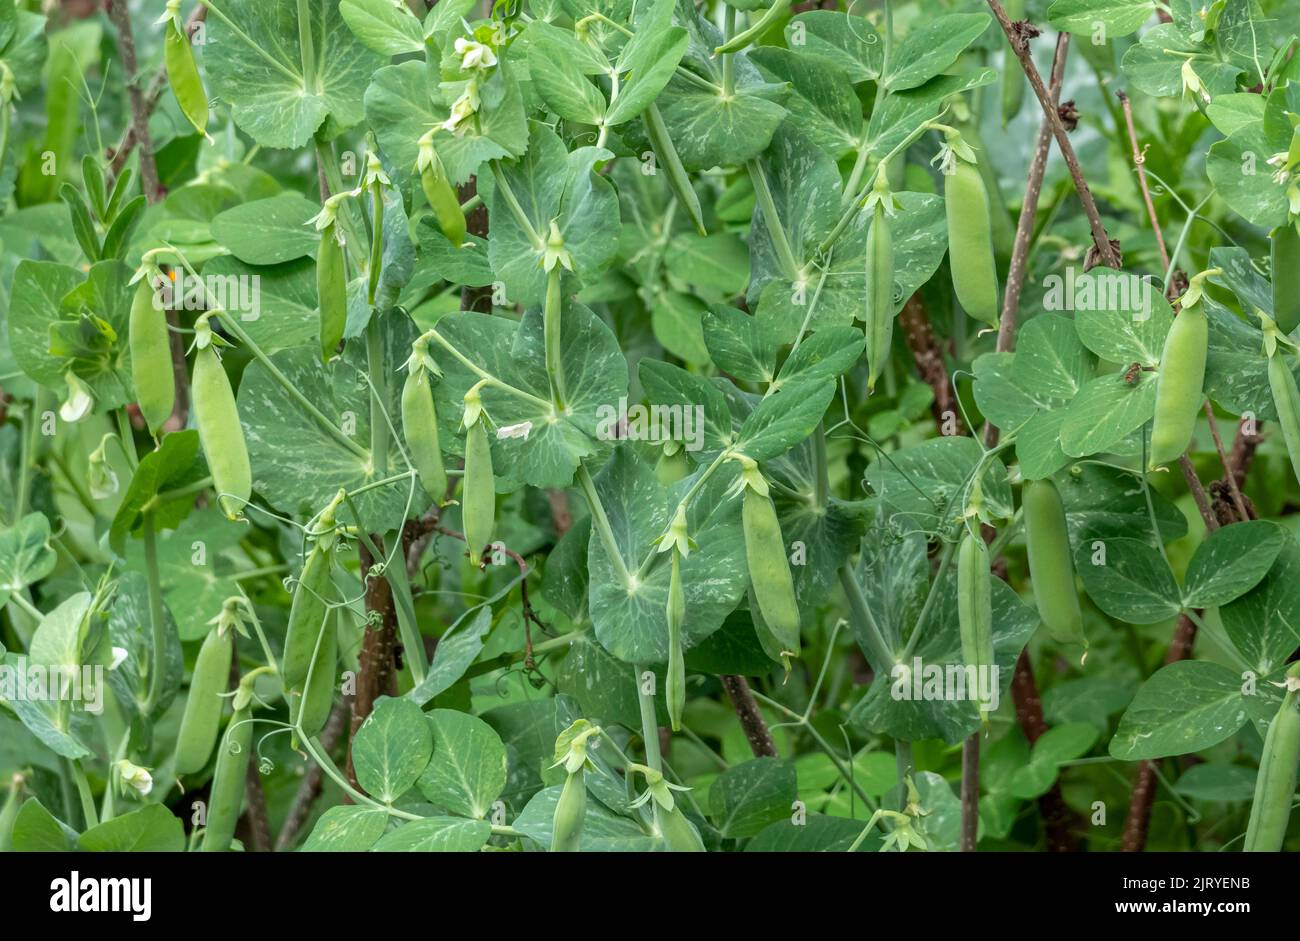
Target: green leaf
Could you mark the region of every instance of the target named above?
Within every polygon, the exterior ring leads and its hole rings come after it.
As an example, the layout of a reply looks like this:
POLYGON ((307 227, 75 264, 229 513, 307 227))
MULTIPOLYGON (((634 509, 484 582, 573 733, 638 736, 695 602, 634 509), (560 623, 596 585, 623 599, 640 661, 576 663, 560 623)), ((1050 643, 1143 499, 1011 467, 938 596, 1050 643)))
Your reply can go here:
POLYGON ((678 234, 669 244, 663 259, 673 275, 691 285, 729 297, 743 293, 750 279, 748 247, 737 235, 727 232, 720 232, 702 236, 692 231, 678 234))
POLYGON ((1048 10, 1048 17, 1053 27, 1061 31, 1091 36, 1104 28, 1107 40, 1124 36, 1134 32, 1150 19, 1154 12, 1155 4, 1149 0, 1054 0, 1048 10))
MULTIPOLYGON (((894 519, 894 524, 905 530, 916 528, 935 533, 952 524, 964 513, 965 507, 958 499, 983 455, 983 450, 973 438, 962 436, 946 436, 929 440, 895 453, 891 462, 876 462, 869 466, 865 480, 894 519)), ((993 462, 984 476, 983 489, 986 510, 995 517, 1008 518, 1013 514, 1012 498, 1004 464, 993 462)))
POLYGON ((1155 378, 1152 372, 1140 372, 1130 381, 1122 372, 1100 376, 1087 382, 1065 412, 1060 431, 1060 442, 1065 455, 1084 457, 1104 452, 1117 446, 1126 437, 1151 419, 1155 406, 1155 378))
POLYGON ((431 758, 433 746, 431 730, 419 706, 410 700, 381 697, 375 704, 374 709, 357 732, 352 743, 352 756, 358 782, 368 794, 383 803, 390 805, 415 784, 431 758))
POLYGON ((771 823, 789 817, 797 792, 796 768, 792 762, 766 757, 730 767, 714 780, 709 790, 710 815, 723 838, 735 839, 755 836, 771 823))
POLYGON ((658 96, 672 77, 687 48, 689 39, 685 30, 679 27, 670 27, 660 32, 646 29, 643 24, 619 55, 618 69, 629 73, 627 81, 614 100, 605 118, 607 126, 617 126, 640 115, 658 96))
MULTIPOLYGON (((423 681, 405 696, 419 706, 423 706, 458 682, 481 652, 484 645, 484 636, 492 626, 492 609, 485 605, 477 610, 473 618, 463 618, 451 627, 439 638, 434 657, 423 681)), ((546 569, 549 574, 551 563, 555 557, 553 552, 546 569)))
POLYGON ((1220 761, 1209 761, 1191 766, 1183 773, 1174 786, 1175 791, 1187 798, 1200 801, 1234 803, 1249 801, 1253 796, 1257 772, 1249 768, 1220 761))
MULTIPOLYGON (((108 623, 109 644, 126 652, 126 657, 117 667, 107 673, 108 683, 120 708, 128 718, 136 719, 149 695, 149 672, 152 668, 153 643, 147 578, 142 571, 131 571, 122 577, 110 611, 108 623)), ((164 674, 153 716, 162 716, 178 694, 185 672, 185 660, 171 606, 165 602, 163 608, 165 648, 164 655, 164 674)), ((189 612, 193 619, 201 623, 205 631, 212 629, 206 622, 220 612, 221 599, 215 605, 189 612)), ((187 545, 187 564, 193 552, 187 545)))
POLYGON ((1163 556, 1149 543, 1136 539, 1120 537, 1077 546, 1075 553, 1075 567, 1082 578, 1089 596, 1107 615, 1132 624, 1146 624, 1157 623, 1176 616, 1181 609, 1181 593, 1163 556))
POLYGON ((184 830, 180 820, 165 805, 153 804, 103 822, 81 834, 78 840, 78 849, 91 852, 184 852, 186 843, 184 830))
POLYGON ((312 41, 312 81, 305 78, 296 0, 229 0, 221 6, 224 14, 207 23, 208 41, 200 47, 202 64, 211 84, 211 93, 231 105, 235 123, 264 148, 302 148, 320 128, 340 130, 356 125, 363 117, 361 101, 371 75, 384 64, 382 58, 365 48, 345 24, 338 4, 328 3, 317 6, 320 15, 305 25, 312 41))
POLYGON ((491 825, 485 821, 439 816, 406 823, 386 835, 371 847, 371 852, 476 852, 483 848, 491 836, 491 825))
POLYGON ((430 802, 455 814, 483 820, 506 786, 507 757, 505 748, 497 734, 481 718, 447 709, 437 709, 427 715, 433 730, 433 756, 417 782, 420 790, 430 802))
POLYGON ((12 593, 18 592, 48 576, 53 570, 57 562, 56 554, 49 544, 50 536, 50 524, 44 513, 34 512, 22 518, 16 525, 0 531, 0 603, 6 603, 12 593))
POLYGON ((1109 747, 1111 756, 1127 762, 1196 753, 1212 747, 1232 736, 1249 720, 1266 721, 1276 712, 1278 697, 1274 694, 1248 696, 1243 694, 1241 677, 1226 667, 1209 661, 1187 660, 1166 665, 1143 684, 1121 720, 1109 747))
MULTIPOLYGON (((746 845, 745 852, 799 853, 804 852, 846 852, 862 833, 865 826, 864 821, 810 813, 800 825, 788 819, 772 823, 746 845)), ((875 852, 880 848, 881 837, 878 831, 872 831, 859 847, 858 852, 875 852)))
POLYGON ((841 68, 853 83, 872 81, 879 76, 882 60, 884 43, 872 24, 864 17, 828 10, 813 10, 796 14, 785 27, 785 35, 788 46, 793 50, 825 58, 841 68))
POLYGON ((422 24, 404 4, 394 4, 387 0, 342 0, 339 6, 339 12, 351 31, 364 46, 374 52, 388 56, 419 52, 424 49, 422 24))
POLYGON ((24 802, 13 823, 12 844, 15 851, 44 853, 72 851, 76 846, 78 834, 51 814, 38 799, 33 797, 24 802))
POLYGON ((383 810, 373 807, 342 805, 328 808, 320 817, 308 838, 301 847, 300 852, 364 852, 374 846, 384 834, 388 821, 388 814, 383 810))
POLYGON ((738 433, 734 448, 754 460, 762 462, 780 455, 811 435, 821 421, 837 389, 836 382, 808 379, 788 385, 783 391, 764 397, 746 419, 738 433))
POLYGON ((1146 367, 1159 364, 1165 338, 1173 321, 1173 310, 1153 283, 1138 276, 1097 267, 1088 272, 1070 276, 1065 283, 1074 285, 1074 296, 1066 299, 1064 307, 1075 311, 1075 324, 1080 340, 1101 360, 1127 366, 1135 361, 1146 367))
POLYGON ((1054 727, 1046 731, 1033 745, 1029 762, 1015 771, 1010 778, 1008 790, 1011 795, 1020 799, 1034 799, 1047 792, 1058 777, 1061 763, 1075 759, 1087 754, 1100 736, 1099 730, 1093 725, 1084 723, 1073 723, 1054 727))
POLYGON ((205 464, 198 459, 199 437, 196 429, 164 435, 157 450, 148 453, 141 458, 112 523, 110 531, 110 544, 117 553, 124 554, 127 537, 140 526, 147 507, 152 514, 155 531, 173 528, 179 524, 193 507, 193 494, 166 496, 166 492, 200 480, 207 476, 205 464))
POLYGON ((576 62, 566 56, 561 45, 548 41, 549 33, 541 33, 527 44, 530 76, 537 91, 549 109, 566 120, 593 125, 600 124, 605 116, 606 104, 604 96, 583 73, 576 62))
POLYGON ((273 265, 314 254, 319 242, 319 235, 309 221, 321 210, 318 205, 295 193, 286 193, 277 196, 240 205, 219 214, 211 221, 212 236, 240 260, 252 265, 273 265))
POLYGON ((1275 560, 1261 582, 1242 596, 1220 608, 1219 613, 1225 632, 1249 664, 1262 675, 1270 675, 1283 664, 1300 643, 1300 548, 1293 537, 1286 536, 1275 560))
MULTIPOLYGON (((662 845, 660 839, 635 820, 615 814, 598 801, 588 800, 580 840, 580 849, 585 852, 640 852, 653 851, 662 845)), ((512 822, 512 826, 542 848, 549 848, 552 840, 554 812, 563 787, 558 785, 541 790, 531 799, 517 818, 512 822)))
POLYGON ((1272 566, 1286 543, 1295 541, 1277 524, 1261 520, 1249 520, 1215 530, 1200 544, 1188 565, 1183 593, 1183 605, 1187 608, 1208 608, 1226 604, 1240 597, 1258 584, 1272 566))
POLYGON ((862 108, 843 69, 835 61, 807 52, 797 52, 772 46, 754 49, 750 57, 769 80, 790 83, 791 91, 785 102, 793 121, 820 147, 834 158, 866 144, 862 139, 863 122, 862 108))
POLYGON ((890 90, 899 91, 918 87, 948 68, 968 46, 981 36, 991 23, 990 17, 984 13, 952 14, 936 17, 914 27, 897 46, 891 58, 891 71, 881 80, 890 90))
POLYGON ((782 327, 769 316, 756 316, 726 305, 713 305, 703 318, 703 334, 711 359, 723 371, 742 381, 769 383, 775 376, 777 350, 782 327))

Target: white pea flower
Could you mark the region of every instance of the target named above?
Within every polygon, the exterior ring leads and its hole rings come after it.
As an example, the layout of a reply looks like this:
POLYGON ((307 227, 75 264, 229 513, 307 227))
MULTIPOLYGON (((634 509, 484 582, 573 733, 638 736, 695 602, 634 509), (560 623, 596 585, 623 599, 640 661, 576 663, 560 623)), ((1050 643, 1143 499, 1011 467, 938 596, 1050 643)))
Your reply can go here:
POLYGON ((452 133, 458 137, 464 136, 466 128, 466 123, 478 110, 480 102, 476 83, 472 81, 467 84, 465 89, 452 106, 449 118, 441 124, 442 129, 452 133))
POLYGON ((454 45, 455 52, 461 57, 461 68, 466 71, 473 70, 485 70, 497 65, 497 58, 490 46, 471 39, 460 37, 455 40, 454 45))
POLYGON ((109 666, 110 671, 116 670, 120 665, 126 661, 129 656, 128 650, 122 647, 114 646, 111 649, 112 657, 109 666))
POLYGON ((62 404, 60 408, 60 416, 65 422, 72 423, 78 422, 89 414, 94 405, 94 397, 89 387, 70 369, 64 376, 68 389, 68 397, 62 404))
POLYGON ((151 792, 153 785, 153 780, 148 770, 134 764, 126 759, 120 759, 115 764, 115 768, 122 785, 124 795, 129 787, 141 797, 146 796, 151 792))

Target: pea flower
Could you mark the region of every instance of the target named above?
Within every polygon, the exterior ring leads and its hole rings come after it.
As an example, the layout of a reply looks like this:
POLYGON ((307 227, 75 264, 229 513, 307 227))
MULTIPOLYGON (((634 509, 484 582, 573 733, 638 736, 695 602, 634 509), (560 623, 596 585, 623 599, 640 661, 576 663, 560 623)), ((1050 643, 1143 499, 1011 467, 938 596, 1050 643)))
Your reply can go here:
POLYGON ((481 105, 476 82, 472 80, 467 83, 464 90, 453 104, 449 118, 441 124, 441 128, 462 138, 467 127, 466 123, 478 110, 481 105))
POLYGON ((106 499, 117 493, 119 489, 118 477, 108 462, 106 450, 107 444, 114 436, 110 433, 103 436, 99 445, 89 456, 89 484, 92 497, 98 500, 106 499))
POLYGON ((461 69, 466 71, 475 70, 485 70, 497 65, 497 58, 491 47, 475 40, 460 37, 455 40, 454 45, 455 52, 461 57, 461 69))
POLYGON ((673 784, 667 781, 662 773, 643 765, 632 763, 627 766, 627 771, 640 773, 646 778, 647 790, 630 805, 634 807, 639 807, 652 800, 665 811, 672 811, 675 805, 674 791, 689 791, 689 787, 673 784))
POLYGON ((590 760, 588 743, 592 738, 601 734, 601 728, 584 719, 578 719, 562 732, 557 738, 552 768, 563 766, 567 774, 574 774, 585 768, 594 768, 590 760))
POLYGON ((68 388, 68 397, 62 404, 60 408, 60 417, 65 421, 71 423, 78 422, 89 414, 94 405, 94 397, 92 392, 85 382, 72 371, 68 370, 65 374, 64 378, 68 388))
POLYGON ((132 790, 141 797, 147 796, 151 791, 153 786, 153 778, 147 769, 136 765, 126 759, 119 759, 114 765, 115 774, 119 782, 121 793, 127 797, 132 790))
POLYGON ((564 240, 555 221, 552 220, 541 263, 545 271, 550 272, 558 264, 571 271, 575 268, 572 256, 565 246, 564 240))
POLYGON ((683 559, 688 557, 691 549, 698 548, 698 543, 689 536, 685 505, 679 503, 672 522, 667 529, 656 541, 658 548, 658 552, 666 552, 675 548, 683 559))

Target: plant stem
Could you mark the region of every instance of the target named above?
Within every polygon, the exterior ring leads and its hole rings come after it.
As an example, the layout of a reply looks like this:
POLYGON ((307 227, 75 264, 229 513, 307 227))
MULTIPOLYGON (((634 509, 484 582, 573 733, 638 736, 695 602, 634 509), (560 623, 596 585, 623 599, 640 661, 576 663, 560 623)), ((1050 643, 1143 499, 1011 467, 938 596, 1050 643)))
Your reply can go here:
POLYGON ((77 789, 85 824, 85 829, 90 829, 98 824, 99 819, 87 777, 80 760, 68 760, 68 766, 71 771, 77 789))
POLYGON ((154 514, 152 510, 142 514, 142 524, 149 606, 152 654, 147 697, 141 708, 143 715, 150 716, 160 699, 166 660, 166 625, 157 552, 154 514))
POLYGON ((851 619, 856 623, 858 635, 869 649, 869 653, 875 661, 872 665, 878 673, 888 674, 898 661, 893 651, 885 640, 880 628, 868 606, 863 592, 849 563, 845 562, 839 569, 840 580, 849 604, 851 619))
POLYGON ((793 253, 775 206, 774 200, 767 180, 760 165, 756 159, 751 159, 746 165, 763 217, 766 229, 772 242, 773 247, 788 279, 793 282, 798 281, 802 273, 793 253))
POLYGON ((611 561, 620 580, 630 591, 634 588, 634 581, 621 554, 605 509, 589 472, 584 464, 580 464, 577 470, 577 479, 591 510, 592 523, 611 561))
MULTIPOLYGON (((647 693, 642 677, 644 673, 650 672, 647 667, 638 666, 634 668, 634 678, 636 685, 641 722, 641 729, 646 757, 646 765, 656 771, 662 771, 663 767, 655 711, 655 697, 653 692, 647 693)), ((651 689, 653 689, 655 680, 651 680, 651 689)))
POLYGON ((547 286, 543 316, 544 342, 544 354, 547 373, 549 377, 554 408, 557 413, 564 413, 567 397, 561 347, 563 299, 561 289, 561 266, 557 263, 547 274, 547 286))

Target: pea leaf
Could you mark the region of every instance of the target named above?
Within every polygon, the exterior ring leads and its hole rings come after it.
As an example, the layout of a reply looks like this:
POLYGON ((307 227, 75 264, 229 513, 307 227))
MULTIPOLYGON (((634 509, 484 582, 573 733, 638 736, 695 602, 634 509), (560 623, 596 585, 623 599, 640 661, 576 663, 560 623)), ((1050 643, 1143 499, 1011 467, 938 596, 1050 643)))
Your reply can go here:
POLYGON ((308 222, 319 212, 320 207, 296 193, 285 193, 268 199, 258 200, 231 208, 214 217, 211 224, 212 235, 240 260, 252 265, 273 265, 315 253, 320 236, 308 222))
MULTIPOLYGON (((639 852, 652 851, 661 845, 660 839, 635 820, 615 814, 598 801, 588 801, 580 840, 580 849, 584 852, 639 852)), ((540 847, 549 848, 552 840, 554 812, 563 787, 558 785, 538 791, 511 825, 540 847)))
POLYGON ((491 825, 485 821, 442 816, 436 816, 406 823, 387 834, 371 847, 372 852, 476 852, 483 848, 491 836, 491 825))
POLYGON ((854 84, 874 80, 879 76, 883 53, 883 42, 871 23, 864 17, 827 10, 814 10, 798 13, 785 27, 786 42, 791 49, 824 58, 840 67, 854 84))
POLYGON ((1086 383, 1066 410, 1060 432, 1061 448, 1067 456, 1081 457, 1101 453, 1117 446, 1127 436, 1144 425, 1154 415, 1155 399, 1155 381, 1153 372, 1138 372, 1131 382, 1122 372, 1099 376, 1086 383))
POLYGON ((965 48, 978 39, 991 23, 991 18, 983 13, 941 15, 909 31, 891 57, 891 71, 881 79, 890 90, 899 91, 920 86, 952 65, 965 48))
POLYGON ((382 697, 375 704, 374 709, 357 732, 352 742, 352 756, 358 782, 364 790, 377 800, 390 805, 415 784, 432 756, 433 744, 431 729, 418 705, 410 700, 382 697))
POLYGON ((127 537, 140 525, 145 512, 152 512, 155 530, 174 528, 183 520, 193 506, 193 494, 167 495, 169 491, 206 477, 206 466, 199 458, 199 436, 196 429, 164 435, 158 448, 142 457, 114 518, 109 536, 110 544, 118 554, 124 554, 127 537))
POLYGON ((405 5, 392 3, 387 0, 342 0, 339 6, 339 12, 351 31, 363 45, 372 51, 387 56, 418 52, 423 51, 423 26, 405 5))
POLYGON ((1232 670, 1211 661, 1187 660, 1166 665, 1144 683, 1121 720, 1108 748, 1112 757, 1127 761, 1148 760, 1203 751, 1231 737, 1249 720, 1266 721, 1276 712, 1278 697, 1260 686, 1263 695, 1243 696, 1241 678, 1232 670))
POLYGON ((78 849, 91 852, 183 852, 185 848, 185 834, 180 820, 165 805, 153 804, 100 823, 81 834, 78 840, 78 849))
POLYGON ((1225 632, 1247 661, 1262 675, 1270 675, 1281 666, 1300 642, 1300 548, 1293 537, 1286 536, 1280 551, 1262 581, 1240 597, 1222 606, 1219 613, 1225 632))
POLYGON ((797 792, 796 768, 792 762, 767 757, 731 766, 715 779, 709 789, 710 814, 721 835, 730 839, 754 837, 768 825, 788 816, 797 792))
MULTIPOLYGON (((141 571, 127 572, 121 580, 109 614, 108 625, 109 645, 126 653, 125 659, 114 669, 107 672, 107 680, 119 707, 129 719, 136 719, 149 695, 149 672, 152 668, 153 643, 147 578, 141 571)), ((185 661, 171 607, 164 602, 163 610, 165 646, 164 657, 164 672, 153 716, 162 716, 178 694, 185 672, 185 661)), ((205 631, 211 628, 206 622, 220 611, 220 601, 215 608, 197 613, 195 620, 201 619, 205 631)))
POLYGON ((370 77, 384 61, 365 47, 345 24, 338 4, 326 3, 316 7, 320 14, 305 25, 312 47, 306 50, 301 42, 296 0, 229 0, 223 7, 224 14, 208 23, 208 42, 201 46, 201 58, 214 95, 231 104, 235 123, 258 143, 267 148, 296 148, 305 145, 323 125, 335 134, 362 121, 361 99, 370 77), (310 77, 304 70, 304 60, 309 60, 310 77))
POLYGON ((13 592, 18 592, 44 578, 52 572, 57 562, 57 556, 49 544, 50 534, 50 523, 43 513, 33 512, 22 518, 16 525, 0 531, 0 603, 6 603, 13 592))
POLYGON ((1104 540, 1102 546, 1080 545, 1075 549, 1075 566, 1082 579, 1090 597, 1107 615, 1132 624, 1157 623, 1176 616, 1181 609, 1181 592, 1163 557, 1148 542, 1122 537, 1104 540))
POLYGON ((419 706, 423 706, 458 682, 481 652, 484 645, 484 636, 492 626, 492 612, 490 606, 484 606, 470 619, 463 618, 451 627, 440 637, 433 659, 423 681, 405 696, 419 706))
POLYGON ((1183 592, 1183 606, 1189 608, 1207 608, 1226 604, 1246 593, 1258 583, 1270 569, 1288 539, 1287 532, 1275 524, 1264 520, 1248 520, 1234 525, 1222 527, 1207 536, 1197 549, 1188 565, 1183 592))
POLYGON ((507 764, 506 750, 496 732, 478 717, 447 709, 437 709, 427 715, 433 731, 433 756, 417 781, 418 788, 433 804, 459 815, 482 820, 506 786, 507 764))
POLYGON ((13 822, 12 843, 15 852, 37 852, 41 853, 73 851, 78 838, 77 832, 52 815, 37 798, 33 797, 24 802, 13 822))
POLYGON ((342 805, 328 808, 320 817, 308 838, 301 847, 300 852, 364 852, 374 846, 384 834, 388 820, 388 814, 380 808, 342 805))
POLYGON ((1134 32, 1150 19, 1154 12, 1155 4, 1147 0, 1136 2, 1132 0, 1054 0, 1048 10, 1048 17, 1053 27, 1062 31, 1092 36, 1101 26, 1109 37, 1118 38, 1134 32))

